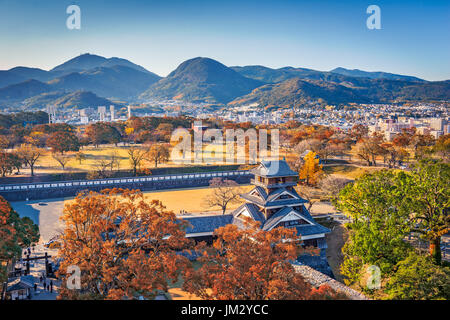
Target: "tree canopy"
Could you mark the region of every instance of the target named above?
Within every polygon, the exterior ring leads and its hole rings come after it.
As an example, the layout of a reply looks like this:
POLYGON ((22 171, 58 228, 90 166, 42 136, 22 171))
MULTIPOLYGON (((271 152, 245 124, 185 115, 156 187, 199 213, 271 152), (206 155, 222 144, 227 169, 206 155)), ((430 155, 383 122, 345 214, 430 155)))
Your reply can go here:
POLYGON ((341 294, 337 294, 328 287, 316 289, 306 282, 300 274, 296 273, 291 262, 297 258, 302 249, 295 230, 282 227, 276 228, 270 231, 263 231, 248 220, 243 222, 248 226, 242 229, 235 225, 229 225, 219 228, 214 232, 217 237, 212 247, 197 249, 204 254, 198 259, 202 264, 199 269, 188 268, 184 277, 184 289, 204 299, 235 300, 260 300, 271 299, 275 300, 290 299, 307 299, 346 298, 341 294))
POLYGON ((175 252, 189 244, 184 231, 185 223, 177 218, 173 212, 169 211, 158 201, 145 201, 143 194, 138 191, 113 189, 104 190, 100 193, 91 192, 78 195, 73 202, 66 204, 62 218, 65 227, 59 241, 61 245, 58 256, 62 259, 59 272, 63 284, 59 294, 62 299, 137 299, 141 297, 153 299, 159 290, 167 291, 169 280, 176 281, 187 259, 175 252), (72 290, 66 287, 66 281, 70 275, 67 271, 73 264, 81 269, 81 290, 72 290))
MULTIPOLYGON (((384 170, 364 175, 353 183, 347 185, 339 194, 335 202, 336 207, 352 220, 347 225, 349 232, 349 239, 343 248, 344 260, 341 266, 341 272, 346 278, 346 284, 359 283, 364 272, 363 267, 370 265, 378 266, 382 273, 382 278, 393 280, 398 288, 400 279, 414 275, 412 263, 412 258, 407 256, 414 251, 412 246, 405 240, 412 235, 418 234, 430 243, 430 253, 434 266, 441 272, 447 272, 441 266, 440 237, 448 232, 450 223, 449 218, 449 165, 435 160, 422 160, 410 172, 391 170, 384 170)), ((421 258, 417 265, 427 269, 428 262, 421 258)), ((420 273, 425 271, 417 269, 416 280, 424 281, 421 277, 420 273)), ((398 289, 390 289, 392 294, 399 298, 405 297, 399 293, 392 293, 398 289)), ((428 293, 424 293, 424 298, 430 297, 428 293)))
POLYGON ((22 249, 28 247, 39 240, 39 228, 30 218, 26 217, 21 218, 12 208, 10 204, 4 198, 0 196, 0 268, 2 268, 3 263, 9 263, 12 261, 21 257, 22 249))

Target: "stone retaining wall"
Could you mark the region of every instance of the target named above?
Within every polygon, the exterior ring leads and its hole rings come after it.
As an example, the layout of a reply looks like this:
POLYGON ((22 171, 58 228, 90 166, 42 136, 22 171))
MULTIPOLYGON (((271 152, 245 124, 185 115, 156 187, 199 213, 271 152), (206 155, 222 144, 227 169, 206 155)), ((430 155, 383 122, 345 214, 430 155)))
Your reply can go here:
POLYGON ((361 293, 343 284, 320 272, 315 270, 309 266, 303 265, 293 264, 294 269, 304 277, 306 281, 315 287, 318 287, 324 284, 328 285, 335 291, 344 293, 348 297, 352 300, 371 300, 361 293))

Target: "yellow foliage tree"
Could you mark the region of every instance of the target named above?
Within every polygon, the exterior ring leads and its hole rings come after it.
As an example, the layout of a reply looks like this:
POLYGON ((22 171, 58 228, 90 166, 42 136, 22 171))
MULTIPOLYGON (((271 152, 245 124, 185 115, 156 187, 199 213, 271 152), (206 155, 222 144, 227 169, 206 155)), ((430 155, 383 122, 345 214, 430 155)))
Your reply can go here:
POLYGON ((128 128, 125 128, 125 133, 126 135, 130 135, 130 134, 134 133, 134 128, 130 127, 126 127, 128 128))
POLYGON ((323 173, 323 169, 322 171, 323 166, 319 164, 319 158, 317 158, 317 154, 316 153, 311 151, 306 155, 304 159, 305 161, 299 172, 299 178, 305 180, 307 185, 316 185, 320 177, 323 173))

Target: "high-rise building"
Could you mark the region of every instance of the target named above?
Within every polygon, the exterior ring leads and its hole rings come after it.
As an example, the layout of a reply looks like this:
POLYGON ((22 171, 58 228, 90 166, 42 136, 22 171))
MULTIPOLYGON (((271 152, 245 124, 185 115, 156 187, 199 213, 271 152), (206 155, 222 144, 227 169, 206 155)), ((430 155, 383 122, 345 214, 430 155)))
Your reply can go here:
POLYGON ((48 106, 47 107, 47 112, 49 116, 49 123, 55 123, 56 121, 56 106, 52 105, 48 106))
POLYGON ((110 105, 110 112, 111 122, 115 121, 115 110, 114 105, 110 105))
POLYGON ((87 116, 81 116, 80 120, 81 124, 88 124, 89 122, 89 117, 87 116))
POLYGON ((444 122, 442 118, 434 118, 430 119, 430 128, 439 131, 443 131, 443 128, 444 122))
POLYGON ((131 107, 132 106, 128 105, 128 119, 130 119, 132 115, 131 112, 131 107))
POLYGON ((105 121, 106 119, 106 107, 104 106, 99 106, 98 108, 99 120, 101 121, 105 121))

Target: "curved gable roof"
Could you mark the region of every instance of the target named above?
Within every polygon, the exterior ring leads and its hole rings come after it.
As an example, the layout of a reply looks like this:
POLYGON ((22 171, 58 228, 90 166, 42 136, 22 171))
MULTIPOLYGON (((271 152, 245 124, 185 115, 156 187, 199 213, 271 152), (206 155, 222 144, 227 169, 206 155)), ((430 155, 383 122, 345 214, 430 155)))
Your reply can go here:
POLYGON ((299 174, 291 169, 285 160, 277 160, 275 161, 262 161, 260 165, 256 168, 250 171, 256 175, 266 177, 277 177, 296 176, 299 174))

